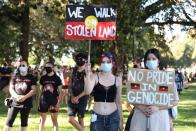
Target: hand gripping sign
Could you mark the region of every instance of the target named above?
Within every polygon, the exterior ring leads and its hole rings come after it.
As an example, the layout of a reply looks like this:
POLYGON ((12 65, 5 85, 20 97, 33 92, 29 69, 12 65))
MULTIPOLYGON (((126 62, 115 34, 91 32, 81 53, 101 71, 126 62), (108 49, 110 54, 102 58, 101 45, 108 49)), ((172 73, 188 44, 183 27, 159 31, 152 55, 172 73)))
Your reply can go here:
POLYGON ((128 85, 127 99, 129 103, 136 104, 152 105, 163 106, 172 106, 174 101, 177 99, 177 96, 175 84, 175 74, 174 72, 155 70, 150 70, 142 69, 130 68, 128 72, 128 81, 127 85, 128 85))

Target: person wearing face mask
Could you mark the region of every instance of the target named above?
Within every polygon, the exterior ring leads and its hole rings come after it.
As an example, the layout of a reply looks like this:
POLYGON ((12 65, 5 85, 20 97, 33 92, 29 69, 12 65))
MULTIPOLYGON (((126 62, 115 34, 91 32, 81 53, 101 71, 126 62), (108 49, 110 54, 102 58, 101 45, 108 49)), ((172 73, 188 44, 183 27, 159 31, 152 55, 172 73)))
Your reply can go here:
POLYGON ((29 114, 32 107, 33 106, 32 103, 33 98, 32 97, 36 92, 36 80, 32 75, 28 73, 28 69, 27 64, 25 61, 21 61, 23 62, 20 62, 20 65, 18 69, 18 73, 13 76, 11 78, 9 90, 13 100, 8 110, 8 113, 5 128, 4 126, 4 131, 11 131, 13 124, 18 113, 20 111, 21 125, 20 131, 25 131, 27 130, 28 120, 29 114))
POLYGON ((121 98, 122 78, 118 77, 113 74, 114 62, 115 64, 113 55, 109 52, 106 52, 101 56, 100 61, 101 61, 100 66, 101 72, 93 74, 91 73, 90 69, 91 69, 89 64, 86 68, 85 87, 85 93, 87 94, 91 94, 89 93, 93 92, 94 100, 94 105, 91 120, 90 130, 93 131, 122 131, 123 129, 123 122, 122 107, 121 98))
POLYGON ((39 103, 38 110, 40 114, 40 120, 39 131, 44 131, 44 127, 48 111, 51 113, 51 117, 53 125, 53 131, 58 131, 58 121, 57 121, 59 109, 60 106, 59 106, 61 98, 58 97, 61 97, 61 85, 62 87, 61 79, 56 74, 54 70, 53 69, 54 65, 50 62, 47 62, 44 67, 46 74, 44 75, 40 78, 41 90, 39 97, 39 103))
POLYGON ((84 131, 84 120, 83 120, 85 113, 86 108, 88 99, 88 97, 84 92, 84 76, 86 75, 85 70, 85 68, 87 60, 87 56, 83 53, 78 53, 75 58, 76 65, 71 72, 70 83, 68 90, 68 109, 69 123, 73 125, 73 127, 79 131, 84 131), (75 120, 75 116, 77 115, 78 119, 78 121, 75 120))
MULTIPOLYGON (((135 108, 133 116, 131 122, 130 130, 128 131, 146 131, 147 129, 147 127, 149 131, 170 131, 170 122, 168 109, 172 107, 163 106, 145 105, 134 104, 135 108), (147 126, 148 124, 148 128, 147 126)), ((147 51, 144 57, 144 60, 145 68, 151 70, 159 70, 161 67, 161 56, 158 50, 154 48, 152 48, 147 51)), ((177 99, 174 100, 174 104, 173 106, 177 105, 179 99, 178 96, 177 89, 175 93, 177 99)), ((175 82, 173 85, 175 86, 175 82)))

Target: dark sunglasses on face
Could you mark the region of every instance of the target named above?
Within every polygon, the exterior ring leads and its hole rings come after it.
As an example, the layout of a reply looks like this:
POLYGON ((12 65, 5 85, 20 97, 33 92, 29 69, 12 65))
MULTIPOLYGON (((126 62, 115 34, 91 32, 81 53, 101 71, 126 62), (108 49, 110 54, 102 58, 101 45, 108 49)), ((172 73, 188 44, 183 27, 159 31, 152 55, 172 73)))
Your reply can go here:
POLYGON ((20 67, 26 67, 26 65, 20 65, 20 67))
POLYGON ((78 58, 77 61, 86 61, 86 59, 82 58, 78 58))
POLYGON ((53 67, 45 66, 47 67, 43 67, 46 68, 51 68, 53 67))

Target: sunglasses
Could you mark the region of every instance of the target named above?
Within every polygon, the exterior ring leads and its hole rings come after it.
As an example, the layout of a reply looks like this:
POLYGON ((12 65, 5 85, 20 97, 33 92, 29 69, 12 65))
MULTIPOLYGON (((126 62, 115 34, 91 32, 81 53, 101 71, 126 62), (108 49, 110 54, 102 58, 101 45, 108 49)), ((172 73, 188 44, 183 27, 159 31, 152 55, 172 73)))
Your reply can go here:
POLYGON ((78 60, 76 61, 86 61, 86 59, 80 57, 76 59, 78 60))
POLYGON ((46 68, 53 68, 49 66, 45 66, 47 67, 43 67, 46 68))
POLYGON ((26 65, 20 65, 20 67, 26 67, 26 65))

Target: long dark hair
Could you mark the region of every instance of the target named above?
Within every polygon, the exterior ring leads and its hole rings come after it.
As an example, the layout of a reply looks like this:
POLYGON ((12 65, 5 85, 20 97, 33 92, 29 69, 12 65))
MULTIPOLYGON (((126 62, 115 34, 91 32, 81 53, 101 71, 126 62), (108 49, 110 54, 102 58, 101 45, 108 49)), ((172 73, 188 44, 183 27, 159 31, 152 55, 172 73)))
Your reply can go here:
POLYGON ((162 67, 162 66, 161 62, 162 63, 161 59, 161 55, 158 49, 154 48, 152 48, 146 51, 148 52, 145 53, 144 60, 144 65, 147 70, 148 68, 146 65, 147 58, 149 54, 154 54, 157 58, 159 61, 159 69, 163 68, 162 67))

